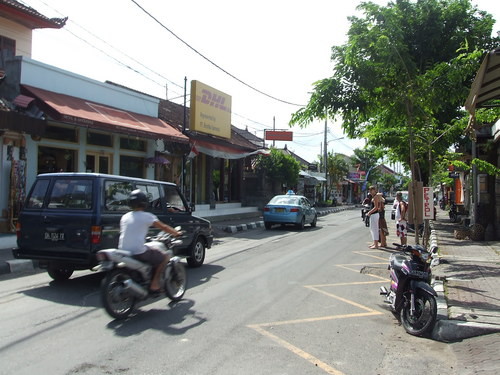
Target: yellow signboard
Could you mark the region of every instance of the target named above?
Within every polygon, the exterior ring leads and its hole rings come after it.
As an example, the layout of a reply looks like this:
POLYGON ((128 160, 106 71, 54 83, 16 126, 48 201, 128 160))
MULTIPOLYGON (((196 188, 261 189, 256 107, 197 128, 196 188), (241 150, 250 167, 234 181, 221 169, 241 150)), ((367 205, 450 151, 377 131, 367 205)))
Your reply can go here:
POLYGON ((191 83, 191 107, 190 130, 209 134, 231 139, 231 96, 215 89, 198 81, 194 80, 191 83))

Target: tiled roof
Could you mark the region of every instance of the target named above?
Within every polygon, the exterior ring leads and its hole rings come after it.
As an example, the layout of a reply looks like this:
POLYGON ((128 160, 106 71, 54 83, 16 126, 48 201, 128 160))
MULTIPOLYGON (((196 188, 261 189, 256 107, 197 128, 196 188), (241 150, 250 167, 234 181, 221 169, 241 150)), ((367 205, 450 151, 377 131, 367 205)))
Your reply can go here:
POLYGON ((19 2, 14 0, 0 0, 0 16, 21 24, 31 29, 42 28, 62 28, 65 24, 67 20, 67 17, 63 18, 49 18, 43 15, 34 9, 19 2))

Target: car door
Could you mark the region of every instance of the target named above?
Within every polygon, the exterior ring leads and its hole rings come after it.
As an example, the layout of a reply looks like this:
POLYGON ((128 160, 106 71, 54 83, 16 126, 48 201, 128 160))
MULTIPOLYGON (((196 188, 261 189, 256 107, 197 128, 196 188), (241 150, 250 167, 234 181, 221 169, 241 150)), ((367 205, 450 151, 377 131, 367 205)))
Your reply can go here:
POLYGON ((307 199, 308 198, 303 197, 302 199, 301 197, 301 205, 303 210, 305 214, 305 219, 306 223, 309 223, 313 221, 314 217, 314 216, 311 204, 310 203, 307 199))
POLYGON ((61 176, 47 180, 43 179, 37 180, 22 219, 21 247, 27 247, 50 257, 65 259, 69 258, 81 261, 89 259, 92 232, 93 196, 94 186, 92 178, 61 176), (37 203, 40 209, 32 208, 37 203), (45 194, 42 199, 42 192, 46 188, 45 194))
POLYGON ((183 242, 185 248, 193 243, 194 238, 201 229, 201 223, 193 217, 187 205, 180 192, 175 185, 164 184, 166 185, 162 185, 163 191, 163 200, 162 200, 168 221, 167 223, 173 227, 180 226, 185 233, 186 237, 183 242))

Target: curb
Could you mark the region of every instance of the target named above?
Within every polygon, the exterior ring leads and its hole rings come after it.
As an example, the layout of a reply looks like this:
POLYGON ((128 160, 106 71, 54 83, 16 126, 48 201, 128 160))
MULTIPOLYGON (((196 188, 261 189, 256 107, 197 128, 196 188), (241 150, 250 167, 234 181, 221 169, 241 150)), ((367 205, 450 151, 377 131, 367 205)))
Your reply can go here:
MULTIPOLYGON (((444 283, 447 279, 442 277, 438 278, 432 277, 431 285, 437 293, 436 303, 437 301, 437 320, 435 325, 431 334, 432 339, 443 342, 449 342, 458 341, 491 333, 500 332, 500 326, 492 324, 470 322, 453 319, 449 319, 447 300, 445 294, 444 283)), ((431 250, 438 251, 438 241, 436 231, 431 223, 431 231, 429 245, 431 250)), ((437 262, 432 265, 432 267, 439 264, 439 258, 436 258, 437 262)))
POLYGON ((25 272, 29 272, 33 271, 37 269, 37 262, 32 260, 26 259, 13 259, 11 260, 7 260, 1 263, 0 264, 0 275, 16 273, 25 272))
MULTIPOLYGON (((219 228, 224 232, 231 233, 236 233, 241 231, 245 231, 251 229, 261 228, 265 227, 264 221, 260 221, 254 222, 244 224, 223 226, 219 228)), ((323 210, 317 212, 318 216, 323 216, 329 214, 338 212, 358 208, 353 206, 344 206, 340 207, 335 207, 323 210)))
POLYGON ((259 222, 246 223, 248 224, 231 225, 224 228, 223 231, 230 233, 235 233, 240 231, 244 231, 250 229, 254 229, 262 227, 264 227, 264 222, 262 221, 257 221, 259 222))

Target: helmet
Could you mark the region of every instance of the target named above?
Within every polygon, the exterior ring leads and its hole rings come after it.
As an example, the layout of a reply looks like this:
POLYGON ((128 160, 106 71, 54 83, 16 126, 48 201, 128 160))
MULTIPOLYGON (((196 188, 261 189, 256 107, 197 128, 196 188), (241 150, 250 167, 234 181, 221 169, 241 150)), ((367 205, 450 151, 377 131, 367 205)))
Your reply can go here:
POLYGON ((128 201, 128 204, 132 209, 141 208, 145 209, 148 205, 149 202, 147 197, 145 193, 143 193, 140 189, 136 189, 130 193, 128 201))

